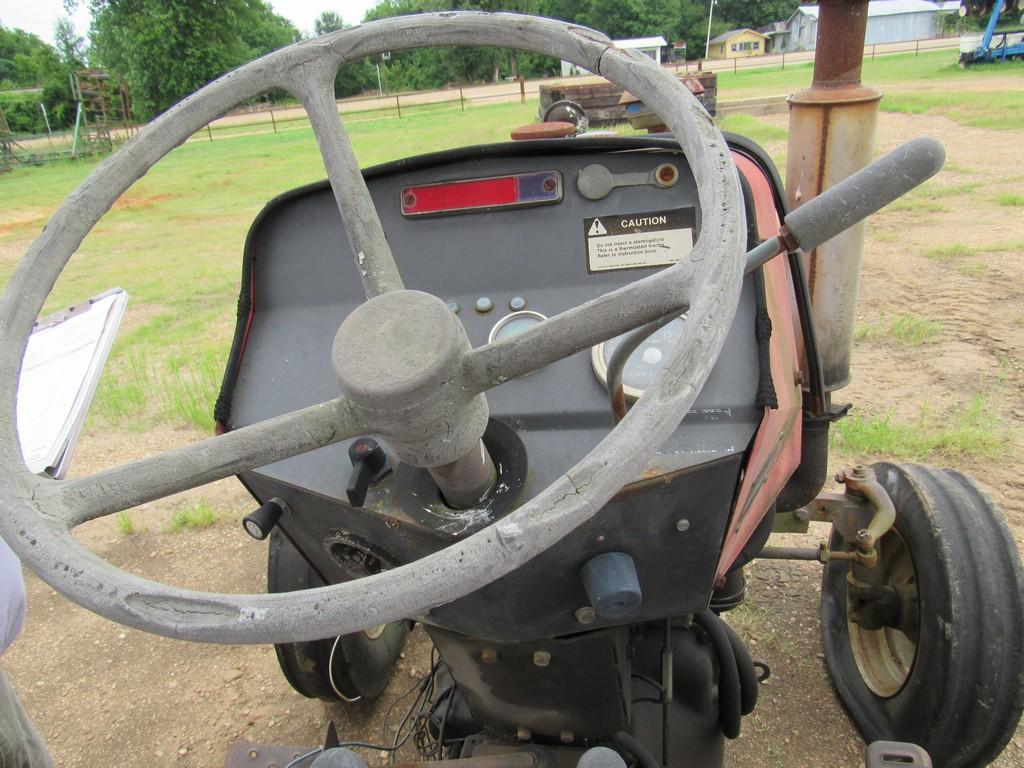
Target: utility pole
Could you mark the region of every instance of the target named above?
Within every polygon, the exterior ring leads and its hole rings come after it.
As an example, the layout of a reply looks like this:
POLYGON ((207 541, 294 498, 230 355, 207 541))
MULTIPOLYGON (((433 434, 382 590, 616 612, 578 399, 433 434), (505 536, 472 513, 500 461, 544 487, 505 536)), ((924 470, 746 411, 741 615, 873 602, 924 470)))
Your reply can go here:
POLYGON ((705 54, 704 59, 709 58, 709 52, 710 42, 713 11, 714 6, 717 0, 711 0, 709 11, 709 18, 705 54))

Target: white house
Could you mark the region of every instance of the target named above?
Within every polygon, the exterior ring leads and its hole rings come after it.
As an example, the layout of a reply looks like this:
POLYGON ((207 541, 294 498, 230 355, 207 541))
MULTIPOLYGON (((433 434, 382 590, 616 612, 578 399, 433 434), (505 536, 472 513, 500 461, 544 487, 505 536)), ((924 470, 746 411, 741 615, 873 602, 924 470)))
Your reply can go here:
MULTIPOLYGON (((865 44, 869 45, 932 38, 938 36, 941 10, 938 4, 924 0, 872 0, 868 5, 868 15, 865 44)), ((814 50, 815 46, 819 8, 815 5, 800 5, 786 23, 786 33, 775 38, 772 52, 814 50)))
MULTIPOLYGON (((637 50, 660 64, 662 51, 668 44, 662 36, 616 40, 612 41, 615 46, 622 49, 632 49, 637 50)), ((562 60, 561 65, 562 76, 566 77, 590 73, 574 64, 562 60)))

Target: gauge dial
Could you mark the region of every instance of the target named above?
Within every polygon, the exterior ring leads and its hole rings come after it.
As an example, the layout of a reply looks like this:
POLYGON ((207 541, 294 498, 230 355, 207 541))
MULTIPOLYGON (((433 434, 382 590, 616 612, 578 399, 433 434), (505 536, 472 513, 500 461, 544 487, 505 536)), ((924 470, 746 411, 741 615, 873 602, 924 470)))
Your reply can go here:
POLYGON ((489 334, 488 343, 516 335, 547 319, 547 317, 537 312, 526 310, 511 313, 501 318, 492 328, 489 334))
MULTIPOLYGON (((628 400, 637 400, 651 383, 669 354, 681 337, 684 325, 684 316, 672 321, 648 337, 629 357, 624 368, 622 379, 624 392, 628 400)), ((603 386, 607 389, 607 364, 625 336, 618 336, 592 348, 592 362, 595 373, 603 386)))

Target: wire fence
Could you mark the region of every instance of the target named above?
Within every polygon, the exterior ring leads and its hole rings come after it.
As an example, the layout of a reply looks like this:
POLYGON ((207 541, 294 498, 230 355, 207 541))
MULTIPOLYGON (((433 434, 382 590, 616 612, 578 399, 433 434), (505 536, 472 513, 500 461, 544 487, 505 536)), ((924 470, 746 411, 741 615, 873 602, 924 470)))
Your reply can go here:
MULTIPOLYGON (((338 101, 338 110, 348 123, 377 119, 402 118, 428 111, 450 110, 463 112, 475 103, 524 101, 538 95, 542 84, 568 80, 565 77, 526 81, 520 79, 512 85, 465 86, 431 91, 411 92, 375 97, 359 97, 338 101)), ((212 140, 259 133, 275 133, 309 127, 309 122, 301 105, 293 104, 233 113, 211 122, 189 140, 212 140)), ((722 60, 712 59, 667 63, 664 67, 681 75, 700 71, 731 72, 737 73, 745 70, 778 68, 814 62, 814 50, 722 60)), ((870 60, 887 55, 912 53, 916 56, 923 52, 956 48, 959 44, 958 36, 866 45, 863 59, 870 60)))
MULTIPOLYGON (((568 80, 584 80, 580 78, 554 78, 526 81, 521 78, 510 83, 453 87, 444 89, 338 100, 338 110, 348 123, 382 119, 405 118, 413 114, 448 111, 464 111, 475 104, 525 101, 539 95, 541 84, 568 80)), ((233 112, 211 122, 191 137, 188 141, 212 141, 222 138, 297 130, 309 127, 309 120, 300 104, 279 104, 272 106, 233 112)), ((7 137, 13 144, 13 159, 25 163, 47 162, 105 151, 110 148, 80 141, 76 147, 72 131, 55 131, 50 134, 20 134, 7 137)), ((703 71, 739 73, 746 70, 779 68, 813 62, 814 50, 730 59, 711 59, 666 63, 663 67, 681 75, 703 71)), ((864 46, 864 60, 872 60, 881 56, 950 49, 959 47, 959 37, 937 38, 864 46)), ((135 126, 129 129, 111 131, 113 144, 122 142, 139 129, 135 126)))
MULTIPOLYGON (((539 93, 539 84, 519 78, 511 88, 504 85, 456 87, 434 91, 412 92, 367 98, 363 97, 338 101, 338 110, 348 124, 381 119, 407 118, 414 112, 418 114, 457 111, 465 112, 467 108, 480 103, 524 103, 539 93)), ((297 104, 284 104, 262 109, 232 113, 211 122, 193 136, 190 141, 203 140, 212 141, 216 139, 264 133, 277 133, 309 127, 309 121, 303 108, 297 104)))
MULTIPOLYGON (((779 68, 784 71, 787 65, 801 64, 813 62, 815 54, 814 50, 759 55, 728 59, 704 59, 671 63, 667 65, 679 74, 701 71, 728 72, 737 73, 742 70, 779 68)), ((875 60, 878 56, 912 53, 916 56, 923 52, 939 50, 946 50, 959 47, 959 36, 941 37, 889 43, 872 44, 864 46, 863 55, 864 60, 875 60)))

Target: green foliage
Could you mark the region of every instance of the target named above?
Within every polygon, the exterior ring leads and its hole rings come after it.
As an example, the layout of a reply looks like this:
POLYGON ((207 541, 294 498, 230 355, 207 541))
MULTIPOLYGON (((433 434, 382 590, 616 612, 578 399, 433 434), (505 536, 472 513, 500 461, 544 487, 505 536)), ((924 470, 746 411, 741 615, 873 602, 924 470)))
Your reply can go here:
POLYGON ((996 199, 997 204, 1001 206, 1012 207, 1020 207, 1024 206, 1024 195, 1012 194, 1006 193, 1008 194, 1000 194, 996 199))
POLYGON ((179 510, 173 513, 168 524, 168 530, 172 532, 178 532, 186 528, 193 530, 211 527, 216 521, 216 514, 211 505, 204 499, 193 505, 179 510))
POLYGON ((159 113, 216 77, 250 60, 297 40, 297 29, 262 0, 224 0, 220 2, 196 3, 189 0, 91 0, 92 26, 91 30, 92 54, 98 64, 123 77, 128 84, 137 116, 147 118, 159 113))
POLYGON ((127 511, 121 511, 116 514, 115 519, 117 529, 122 536, 130 536, 137 532, 137 529, 133 519, 127 511))
MULTIPOLYGON (((549 76, 559 72, 558 61, 548 56, 504 49, 457 47, 442 49, 426 49, 396 53, 380 62, 382 85, 386 92, 429 89, 460 83, 491 81, 496 82, 504 78, 549 76)), ((364 22, 401 15, 455 9, 490 11, 502 10, 523 13, 544 13, 543 0, 512 0, 505 2, 490 0, 383 0, 378 5, 367 12, 364 22)), ((339 96, 375 89, 377 85, 375 62, 364 61, 344 69, 344 79, 339 75, 339 87, 335 90, 339 96)))
POLYGON ((314 31, 317 36, 322 35, 345 28, 347 25, 344 24, 341 15, 335 11, 331 10, 324 10, 314 22, 314 31))
POLYGON ((1005 456, 1006 433, 1000 429, 992 408, 983 396, 976 396, 964 407, 954 409, 941 416, 931 413, 926 409, 912 422, 899 421, 890 412, 880 416, 853 414, 836 423, 831 438, 832 446, 849 456, 875 456, 908 460, 942 459, 948 460, 985 459, 996 460, 1005 456))
POLYGON ((763 27, 773 22, 786 20, 792 15, 799 5, 799 0, 760 0, 754 3, 747 0, 718 0, 714 14, 728 23, 729 28, 754 28, 763 27))
POLYGON ((973 249, 969 246, 959 243, 955 243, 948 246, 943 246, 925 250, 923 255, 928 258, 941 262, 950 262, 958 259, 971 257, 975 255, 973 249))
POLYGON ((855 338, 866 341, 892 339, 905 346, 917 346, 925 342, 934 341, 941 331, 941 323, 912 313, 904 313, 895 317, 888 324, 881 322, 872 323, 860 326, 856 329, 855 338))
POLYGON ((74 115, 68 75, 72 68, 81 64, 75 56, 81 55, 81 40, 75 48, 74 30, 65 18, 58 22, 58 37, 68 49, 66 57, 36 36, 18 29, 8 29, 0 25, 0 89, 42 89, 34 93, 20 94, 0 94, 0 106, 4 111, 13 132, 42 133, 47 129, 39 104, 45 105, 52 128, 61 128, 69 125, 74 115))

